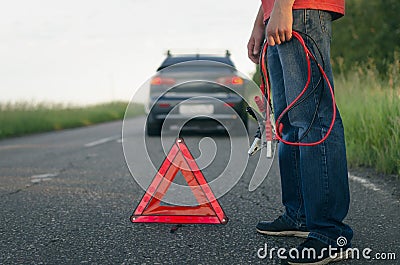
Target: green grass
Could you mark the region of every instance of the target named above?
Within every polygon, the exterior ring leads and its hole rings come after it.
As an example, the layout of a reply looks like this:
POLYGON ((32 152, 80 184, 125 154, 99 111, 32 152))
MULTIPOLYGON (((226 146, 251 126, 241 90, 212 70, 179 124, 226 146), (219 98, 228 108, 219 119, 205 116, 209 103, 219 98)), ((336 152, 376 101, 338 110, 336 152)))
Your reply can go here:
POLYGON ((370 65, 362 68, 358 67, 351 71, 345 75, 340 75, 335 79, 336 96, 338 104, 343 120, 345 128, 347 152, 349 165, 353 167, 361 166, 373 168, 382 173, 400 175, 400 75, 400 64, 398 60, 392 65, 387 78, 380 78, 375 68, 370 65))
MULTIPOLYGON (((37 104, 22 102, 10 104, 0 104, 0 139, 10 137, 18 136, 35 133, 85 126, 108 121, 123 119, 126 108, 129 103, 123 102, 113 102, 83 107, 73 106, 67 106, 60 104, 53 104, 41 103, 37 104)), ((144 113, 143 109, 143 105, 138 104, 133 108, 138 115, 144 113)))

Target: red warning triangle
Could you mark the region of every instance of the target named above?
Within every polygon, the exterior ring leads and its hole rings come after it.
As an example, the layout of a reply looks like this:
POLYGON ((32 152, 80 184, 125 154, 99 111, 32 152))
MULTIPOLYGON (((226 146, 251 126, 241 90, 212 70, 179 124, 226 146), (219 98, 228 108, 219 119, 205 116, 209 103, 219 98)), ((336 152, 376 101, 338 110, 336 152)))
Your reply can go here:
POLYGON ((200 223, 207 224, 226 224, 228 220, 198 166, 183 140, 179 137, 175 142, 140 202, 131 217, 131 222, 160 223, 183 223, 196 224, 200 223), (176 175, 180 170, 197 201, 198 205, 194 206, 162 205, 160 204, 176 175))

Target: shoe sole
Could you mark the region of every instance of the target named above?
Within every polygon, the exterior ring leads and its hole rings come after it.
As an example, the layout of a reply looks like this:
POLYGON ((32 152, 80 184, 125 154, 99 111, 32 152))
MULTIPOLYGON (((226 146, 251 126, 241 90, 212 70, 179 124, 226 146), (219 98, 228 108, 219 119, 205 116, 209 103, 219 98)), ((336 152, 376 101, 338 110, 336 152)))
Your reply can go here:
POLYGON ((344 251, 346 252, 342 252, 338 253, 338 256, 333 258, 331 257, 327 257, 326 259, 312 263, 301 263, 291 262, 287 262, 287 264, 294 265, 304 265, 308 264, 313 265, 323 265, 328 264, 332 262, 336 262, 344 260, 351 259, 352 257, 351 253, 344 251))
POLYGON ((297 231, 281 231, 277 232, 269 231, 265 231, 257 229, 256 229, 258 233, 265 234, 263 235, 278 236, 293 236, 303 238, 307 238, 309 234, 309 232, 297 231))

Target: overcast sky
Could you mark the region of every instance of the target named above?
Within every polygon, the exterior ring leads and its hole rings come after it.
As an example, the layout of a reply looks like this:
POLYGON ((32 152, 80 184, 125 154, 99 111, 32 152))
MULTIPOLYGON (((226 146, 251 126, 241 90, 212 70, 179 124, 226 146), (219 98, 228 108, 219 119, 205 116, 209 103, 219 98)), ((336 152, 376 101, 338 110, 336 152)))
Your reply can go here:
POLYGON ((183 51, 222 50, 229 49, 239 71, 249 75, 256 67, 247 59, 246 45, 260 1, 204 0, 200 1, 182 0, 32 0, 1 1, 0 11, 0 102, 31 100, 38 102, 94 103, 115 100, 129 100, 136 89, 152 76, 164 57, 167 49, 173 49, 183 51))

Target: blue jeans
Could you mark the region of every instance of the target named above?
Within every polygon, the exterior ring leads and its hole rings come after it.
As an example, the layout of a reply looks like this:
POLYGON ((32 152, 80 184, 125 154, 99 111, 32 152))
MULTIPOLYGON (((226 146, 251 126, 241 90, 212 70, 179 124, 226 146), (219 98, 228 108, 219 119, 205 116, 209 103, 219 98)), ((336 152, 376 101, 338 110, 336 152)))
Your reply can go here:
MULTIPOLYGON (((299 147, 287 145, 280 143, 278 148, 282 190, 282 202, 285 207, 284 219, 295 227, 307 228, 310 232, 309 237, 315 238, 327 244, 336 246, 337 237, 344 236, 350 244, 353 234, 352 229, 342 222, 348 212, 350 199, 343 123, 338 111, 334 127, 327 140, 316 146, 303 146, 299 147)), ((288 141, 295 142, 302 138, 301 142, 315 142, 319 140, 326 134, 332 119, 332 101, 329 89, 323 81, 313 93, 312 88, 318 85, 320 74, 315 64, 312 64, 312 77, 310 87, 306 94, 312 93, 305 101, 291 110, 282 120, 283 125, 282 138, 288 141), (308 133, 304 134, 308 129, 316 111, 316 117, 308 133)), ((288 42, 268 48, 267 56, 275 115, 276 119, 285 108, 297 97, 304 87, 307 79, 307 66, 304 51, 295 38, 288 42)), ((293 30, 307 34, 314 39, 322 55, 321 59, 314 43, 308 38, 304 37, 307 44, 320 62, 324 61, 324 69, 333 87, 333 76, 330 61, 331 16, 328 12, 316 10, 293 10, 294 21, 293 30)))

